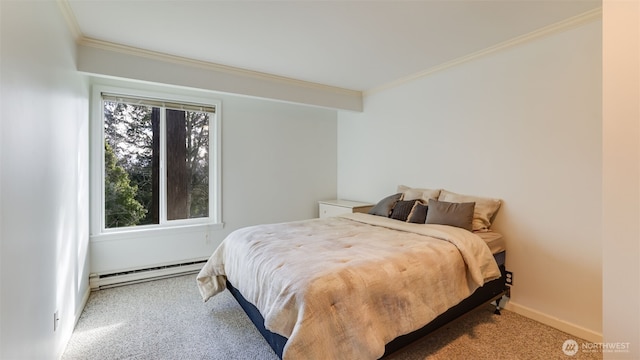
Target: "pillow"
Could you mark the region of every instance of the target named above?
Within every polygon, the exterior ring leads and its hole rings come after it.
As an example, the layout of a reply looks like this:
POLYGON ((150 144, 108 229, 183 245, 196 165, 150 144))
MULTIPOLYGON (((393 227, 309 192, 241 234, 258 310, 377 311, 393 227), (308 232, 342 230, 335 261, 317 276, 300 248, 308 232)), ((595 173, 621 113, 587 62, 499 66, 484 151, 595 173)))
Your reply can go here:
POLYGON ((472 224, 474 217, 474 213, 475 203, 471 202, 465 203, 454 203, 435 200, 429 200, 429 209, 426 216, 425 224, 437 224, 448 225, 457 227, 472 231, 472 224))
POLYGON ((407 221, 407 222, 425 224, 428 209, 428 205, 424 204, 419 201, 416 201, 408 216, 407 221))
POLYGON ((378 202, 368 213, 372 215, 376 215, 380 216, 389 217, 397 201, 399 201, 402 194, 398 193, 393 195, 386 197, 378 202))
POLYGON ((407 201, 397 201, 392 211, 390 217, 394 219, 403 221, 407 221, 409 214, 413 208, 415 203, 418 202, 415 200, 411 200, 407 201))
POLYGON ((474 212, 473 227, 473 231, 487 231, 490 227, 492 221, 500 207, 501 203, 501 200, 497 199, 488 198, 458 194, 444 190, 442 190, 439 196, 438 200, 443 201, 456 203, 473 202, 476 204, 474 212))
POLYGON ((441 191, 440 189, 432 190, 434 189, 427 189, 411 188, 407 186, 403 185, 399 185, 396 192, 403 193, 402 200, 421 200, 423 203, 428 204, 429 199, 435 199, 437 200, 441 191))

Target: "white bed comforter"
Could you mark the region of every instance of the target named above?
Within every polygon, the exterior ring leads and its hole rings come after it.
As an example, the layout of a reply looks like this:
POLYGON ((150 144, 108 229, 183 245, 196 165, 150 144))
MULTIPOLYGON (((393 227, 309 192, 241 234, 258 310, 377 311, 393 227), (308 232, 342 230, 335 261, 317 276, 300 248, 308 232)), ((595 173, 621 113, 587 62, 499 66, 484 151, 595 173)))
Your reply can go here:
POLYGON ((465 230, 443 225, 413 224, 366 214, 348 214, 337 217, 249 227, 234 231, 224 240, 199 273, 197 283, 204 301, 224 290, 226 278, 252 303, 259 309, 265 320, 265 328, 288 338, 282 359, 377 359, 383 355, 385 344, 397 337, 420 328, 471 294, 486 282, 499 277, 500 272, 488 247, 479 237, 465 230))

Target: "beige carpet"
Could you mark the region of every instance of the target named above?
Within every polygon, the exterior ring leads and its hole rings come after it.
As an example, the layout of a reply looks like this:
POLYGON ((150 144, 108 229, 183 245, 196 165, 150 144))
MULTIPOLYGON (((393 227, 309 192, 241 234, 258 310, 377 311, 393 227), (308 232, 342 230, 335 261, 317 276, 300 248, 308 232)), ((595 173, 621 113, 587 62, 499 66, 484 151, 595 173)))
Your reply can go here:
MULTIPOLYGON (((63 356, 64 360, 158 359, 251 359, 278 360, 275 355, 229 293, 225 292, 216 296, 206 303, 202 302, 195 284, 195 274, 93 292, 63 356)), ((389 356, 389 360, 456 359, 566 359, 602 359, 601 352, 589 353, 579 350, 573 357, 563 353, 563 343, 571 338, 579 344, 587 342, 505 310, 498 316, 493 314, 493 306, 483 306, 407 347, 389 356)))
POLYGON ((561 359, 567 360, 574 359, 602 359, 602 352, 586 352, 579 349, 582 343, 591 344, 586 341, 506 310, 502 310, 500 315, 493 315, 494 306, 486 305, 479 308, 444 326, 436 331, 393 354, 388 358, 395 360, 407 360, 430 359, 437 360, 460 359, 490 359, 521 360, 538 359, 542 360, 561 359), (575 340, 578 344, 578 351, 573 355, 564 354, 563 347, 566 340, 575 340))

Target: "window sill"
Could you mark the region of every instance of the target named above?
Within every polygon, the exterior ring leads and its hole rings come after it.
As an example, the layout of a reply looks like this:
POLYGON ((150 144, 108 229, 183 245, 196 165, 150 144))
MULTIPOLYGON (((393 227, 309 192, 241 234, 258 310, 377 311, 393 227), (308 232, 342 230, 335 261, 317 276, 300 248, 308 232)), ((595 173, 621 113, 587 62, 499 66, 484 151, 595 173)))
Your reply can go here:
POLYGON ((117 229, 113 229, 97 234, 93 234, 89 237, 91 242, 112 241, 117 241, 125 239, 151 237, 161 234, 167 236, 195 233, 205 233, 222 230, 224 227, 224 223, 201 223, 197 224, 169 225, 156 225, 142 226, 138 228, 131 228, 119 230, 117 229))

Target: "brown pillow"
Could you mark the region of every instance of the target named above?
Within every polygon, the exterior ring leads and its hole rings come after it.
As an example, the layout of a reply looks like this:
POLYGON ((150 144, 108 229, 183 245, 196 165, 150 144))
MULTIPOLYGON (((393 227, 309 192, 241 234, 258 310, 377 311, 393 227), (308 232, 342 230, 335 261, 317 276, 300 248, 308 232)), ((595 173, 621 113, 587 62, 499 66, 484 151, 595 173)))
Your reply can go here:
POLYGON ((426 224, 437 224, 448 225, 457 227, 472 231, 472 225, 473 221, 475 204, 474 202, 464 203, 453 203, 429 199, 429 209, 427 213, 426 220, 426 224))
POLYGON ((428 205, 424 204, 419 201, 416 201, 416 202, 407 218, 407 222, 424 224, 425 223, 428 210, 428 205))

